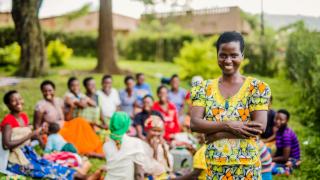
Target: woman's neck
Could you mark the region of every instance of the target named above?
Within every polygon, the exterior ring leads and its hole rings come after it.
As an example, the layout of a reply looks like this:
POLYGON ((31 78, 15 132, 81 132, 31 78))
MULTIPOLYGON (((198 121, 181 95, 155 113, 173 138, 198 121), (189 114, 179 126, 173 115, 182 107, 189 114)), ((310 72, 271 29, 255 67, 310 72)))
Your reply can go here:
POLYGON ((238 71, 237 73, 235 73, 231 75, 225 75, 224 73, 221 79, 223 82, 232 83, 238 82, 240 78, 241 80, 242 76, 238 71))
POLYGON ((72 91, 70 90, 71 93, 75 95, 78 95, 80 93, 78 92, 72 91))
POLYGON ((167 101, 161 101, 160 99, 159 104, 162 105, 166 105, 167 103, 167 101))
POLYGON ((177 93, 179 90, 179 88, 172 88, 171 91, 175 93, 177 93))
POLYGON ((129 88, 126 88, 126 91, 130 97, 132 95, 133 89, 129 88))
POLYGON ((19 116, 20 112, 15 111, 11 111, 10 114, 17 118, 21 117, 19 116))
POLYGON ((88 97, 92 97, 96 94, 93 92, 87 91, 86 94, 88 97))

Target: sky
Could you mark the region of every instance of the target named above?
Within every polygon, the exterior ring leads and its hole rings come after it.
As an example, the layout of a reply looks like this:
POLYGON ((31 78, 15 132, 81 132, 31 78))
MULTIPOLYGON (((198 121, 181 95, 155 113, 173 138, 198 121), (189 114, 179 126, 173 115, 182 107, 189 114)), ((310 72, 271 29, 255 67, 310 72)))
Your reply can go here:
MULTIPOLYGON (((270 14, 291 15, 300 15, 320 17, 320 0, 263 0, 263 8, 266 13, 270 14)), ((84 4, 89 3, 92 5, 92 9, 98 9, 99 4, 99 0, 44 0, 44 1, 40 10, 40 17, 48 17, 53 16, 60 15, 64 13, 76 10, 83 6, 84 4)), ((243 10, 247 12, 256 14, 261 12, 261 0, 190 0, 190 7, 194 9, 199 9, 219 7, 235 6, 239 6, 243 10)), ((143 13, 145 8, 142 3, 138 2, 138 0, 113 0, 113 12, 137 18, 143 13)), ((10 11, 11 7, 11 0, 0 0, 0 11, 10 11)), ((161 12, 170 10, 170 5, 157 5, 155 10, 161 12)), ((178 0, 181 3, 187 0, 178 0)))

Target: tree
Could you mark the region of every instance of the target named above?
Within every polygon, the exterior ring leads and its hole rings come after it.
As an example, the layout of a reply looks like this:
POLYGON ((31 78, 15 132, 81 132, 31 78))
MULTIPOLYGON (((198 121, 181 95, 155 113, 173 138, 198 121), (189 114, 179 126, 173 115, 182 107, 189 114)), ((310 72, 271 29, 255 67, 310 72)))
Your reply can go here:
POLYGON ((21 48, 20 64, 18 69, 17 74, 24 77, 34 77, 39 76, 47 72, 48 66, 46 59, 45 50, 45 44, 44 39, 38 17, 39 10, 43 0, 12 0, 12 15, 14 22, 15 26, 15 30, 18 42, 21 48))
POLYGON ((116 74, 120 74, 121 72, 120 68, 117 66, 115 54, 115 49, 113 35, 113 30, 112 9, 112 0, 100 0, 99 26, 98 33, 99 31, 98 40, 98 61, 97 65, 95 69, 96 72, 105 73, 116 74))

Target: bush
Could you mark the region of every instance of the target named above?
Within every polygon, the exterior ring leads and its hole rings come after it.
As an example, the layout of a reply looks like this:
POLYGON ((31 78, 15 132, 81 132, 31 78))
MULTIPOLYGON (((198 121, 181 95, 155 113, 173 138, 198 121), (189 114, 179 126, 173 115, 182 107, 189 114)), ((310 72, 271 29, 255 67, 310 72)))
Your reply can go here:
POLYGON ((0 65, 17 65, 20 59, 20 53, 21 49, 17 42, 15 42, 11 44, 2 48, 0 48, 0 65))
POLYGON ((54 40, 56 41, 50 41, 48 46, 47 47, 47 57, 49 61, 51 66, 60 66, 64 65, 69 58, 70 58, 73 53, 73 50, 69 48, 65 45, 59 40, 54 40))
POLYGON ((281 57, 277 56, 276 57, 278 48, 276 32, 272 29, 270 28, 266 28, 265 31, 263 38, 261 38, 260 31, 255 31, 247 37, 246 36, 246 41, 245 56, 251 60, 249 61, 253 61, 245 67, 246 71, 247 72, 254 73, 265 76, 272 76, 276 74, 278 70, 279 58, 281 57))
MULTIPOLYGON (((97 33, 95 32, 73 32, 69 33, 50 31, 44 31, 45 42, 46 46, 50 43, 48 42, 58 39, 67 46, 73 49, 75 55, 80 56, 86 56, 95 57, 97 54, 97 33)), ((15 29, 11 27, 7 27, 5 28, 0 28, 0 47, 4 47, 13 43, 17 41, 14 30, 15 29)))
POLYGON ((0 30, 0 47, 4 47, 9 45, 17 41, 14 28, 12 27, 1 27, 0 30))
POLYGON ((189 42, 196 38, 195 37, 192 32, 185 30, 180 27, 176 25, 169 24, 165 25, 161 25, 159 21, 153 21, 147 24, 142 23, 137 31, 132 33, 125 37, 121 36, 117 38, 117 47, 119 54, 127 59, 135 59, 147 61, 158 61, 156 60, 172 62, 174 58, 178 55, 180 49, 183 45, 184 42, 189 42))
POLYGON ((286 63, 288 70, 288 74, 289 78, 298 83, 302 88, 300 111, 302 112, 300 117, 304 120, 304 124, 317 129, 318 131, 320 128, 320 118, 320 106, 319 102, 320 96, 320 50, 320 33, 307 30, 302 23, 298 23, 294 31, 290 34, 289 38, 288 47, 286 53, 286 63))
MULTIPOLYGON (((218 65, 217 58, 217 53, 216 49, 214 45, 218 37, 216 36, 202 40, 195 40, 192 42, 186 42, 183 47, 180 51, 179 56, 175 58, 174 62, 180 66, 181 68, 180 74, 181 78, 186 79, 191 79, 193 76, 200 75, 205 79, 209 79, 214 78, 220 75, 221 71, 218 65)), ((240 70, 243 71, 243 68, 248 62, 247 58, 241 65, 240 70)))
POLYGON ((93 32, 76 32, 68 33, 60 32, 46 31, 48 32, 44 32, 45 40, 47 45, 50 43, 48 42, 58 39, 67 46, 72 49, 73 49, 75 55, 79 56, 96 57, 97 53, 97 33, 93 32))

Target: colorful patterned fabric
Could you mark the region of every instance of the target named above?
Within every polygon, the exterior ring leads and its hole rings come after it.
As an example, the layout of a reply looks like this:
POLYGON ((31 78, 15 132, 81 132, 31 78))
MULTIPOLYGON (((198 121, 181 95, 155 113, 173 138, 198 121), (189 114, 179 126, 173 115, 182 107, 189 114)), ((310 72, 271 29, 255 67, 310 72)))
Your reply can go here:
POLYGON ((260 160, 262 165, 262 173, 269 172, 271 172, 272 168, 271 166, 272 162, 272 160, 271 155, 266 146, 262 141, 259 141, 260 156, 260 160))
POLYGON ((81 164, 81 157, 79 155, 69 152, 55 152, 50 154, 46 154, 45 153, 44 158, 52 162, 57 163, 64 166, 71 167, 79 167, 81 164))
POLYGON ((52 179, 65 179, 72 180, 74 175, 76 172, 76 170, 54 163, 51 162, 45 159, 40 157, 34 152, 32 148, 28 146, 25 146, 21 148, 21 149, 28 160, 29 160, 30 164, 26 165, 21 165, 8 162, 7 170, 14 173, 19 175, 28 176, 33 178, 52 179))
POLYGON ((83 117, 85 119, 89 122, 92 123, 101 124, 100 117, 100 109, 97 105, 97 107, 87 107, 83 109, 81 110, 83 111, 79 111, 79 117, 83 117))
POLYGON ((207 176, 207 180, 261 180, 261 171, 259 161, 258 162, 258 163, 251 165, 209 165, 208 168, 207 176))
MULTIPOLYGON (((247 77, 240 89, 235 95, 226 99, 222 96, 219 90, 219 78, 212 80, 208 80, 197 84, 191 89, 192 106, 198 106, 205 107, 205 119, 209 121, 223 122, 224 121, 238 121, 247 122, 251 121, 250 113, 259 110, 268 110, 268 106, 271 93, 269 86, 265 83, 256 79, 249 77, 247 77)), ((256 138, 252 138, 248 139, 224 139, 216 141, 213 143, 209 144, 206 153, 206 161, 210 168, 210 171, 214 171, 211 167, 220 167, 215 165, 234 165, 237 167, 240 165, 247 165, 251 168, 253 164, 259 162, 259 147, 256 141, 256 138)), ((226 166, 231 167, 233 166, 226 166)), ((243 167, 247 166, 240 166, 243 167)))

